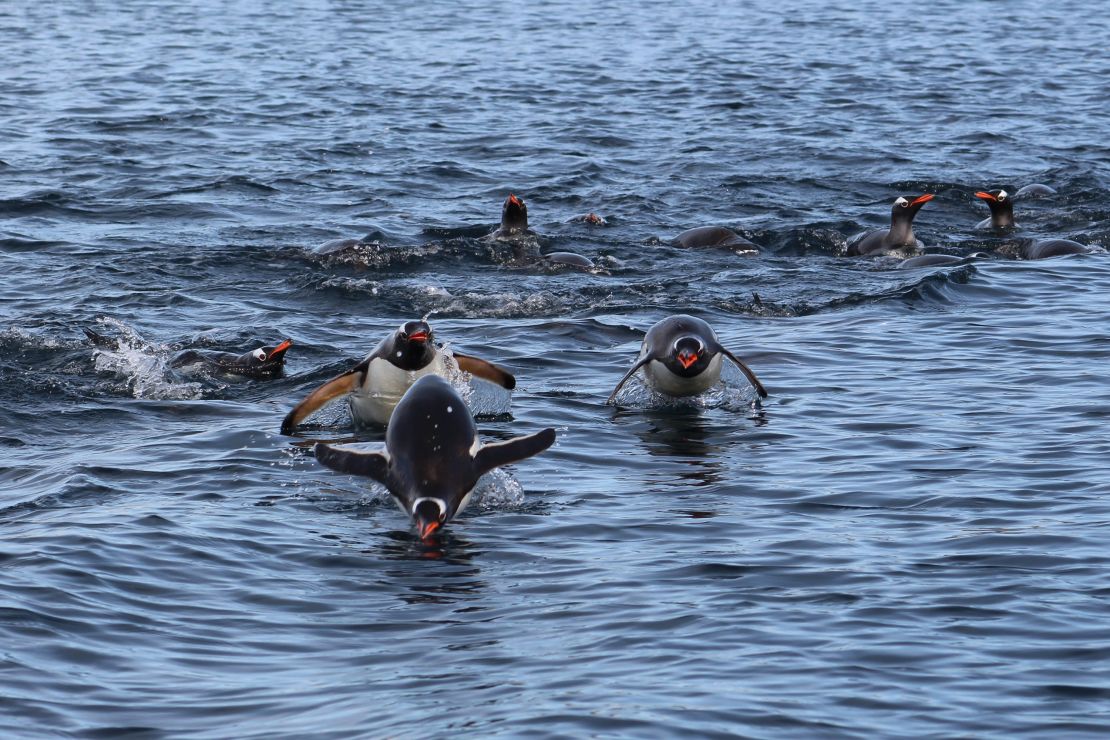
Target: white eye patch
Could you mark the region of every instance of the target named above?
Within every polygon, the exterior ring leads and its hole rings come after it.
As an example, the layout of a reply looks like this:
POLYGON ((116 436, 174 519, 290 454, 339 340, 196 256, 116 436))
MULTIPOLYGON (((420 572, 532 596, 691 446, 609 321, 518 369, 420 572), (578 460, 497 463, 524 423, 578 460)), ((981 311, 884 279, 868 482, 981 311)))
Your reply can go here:
POLYGON ((909 202, 903 197, 898 197, 894 203, 894 205, 899 206, 904 206, 902 207, 908 206, 909 202))
POLYGON ((263 349, 259 348, 254 351, 253 355, 256 359, 261 361, 266 358, 266 354, 263 349))
POLYGON ((446 513, 446 504, 442 499, 429 497, 422 497, 417 499, 413 503, 411 513, 415 515, 416 510, 421 503, 425 501, 431 501, 435 503, 439 509, 441 519, 446 513))
POLYGON ((997 196, 997 200, 1001 201, 1008 197, 1007 191, 1001 190, 997 196))

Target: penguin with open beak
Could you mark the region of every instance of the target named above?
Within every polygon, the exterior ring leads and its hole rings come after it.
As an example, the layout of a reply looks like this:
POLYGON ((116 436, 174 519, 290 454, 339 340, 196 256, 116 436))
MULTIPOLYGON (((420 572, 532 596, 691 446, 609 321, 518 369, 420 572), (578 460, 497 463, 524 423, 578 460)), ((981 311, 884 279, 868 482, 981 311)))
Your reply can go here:
POLYGON ((381 341, 367 357, 352 369, 326 382, 293 408, 282 421, 281 432, 289 436, 305 418, 342 396, 348 399, 351 415, 356 423, 387 425, 394 409, 411 385, 425 375, 447 376, 456 366, 461 370, 510 390, 516 386, 515 376, 486 360, 454 352, 449 355, 435 345, 432 330, 426 321, 408 321, 381 341))
POLYGON ((737 366, 750 382, 761 398, 769 395, 754 373, 737 357, 721 345, 712 327, 703 320, 687 315, 675 315, 662 320, 651 327, 644 337, 638 359, 620 381, 606 402, 613 403, 619 391, 635 372, 642 368, 645 382, 651 388, 667 395, 679 397, 696 395, 705 392, 720 380, 723 358, 727 358, 737 366))
POLYGON ((181 352, 170 361, 170 367, 177 369, 198 365, 207 371, 239 375, 254 378, 271 378, 280 377, 284 371, 285 352, 293 345, 292 340, 286 339, 277 345, 260 347, 242 354, 224 352, 189 350, 181 352))
POLYGON ((465 508, 480 477, 492 469, 536 455, 552 445, 557 435, 551 427, 534 434, 482 445, 473 420, 463 400, 448 381, 434 375, 425 375, 415 382, 397 405, 386 432, 386 445, 384 451, 357 451, 320 443, 315 446, 316 459, 327 467, 340 472, 370 477, 386 487, 404 513, 412 518, 421 539, 427 539, 465 508))
POLYGON ((934 194, 924 194, 916 197, 899 196, 893 203, 891 213, 891 225, 889 229, 880 229, 864 233, 854 238, 848 243, 846 252, 847 256, 864 256, 881 253, 889 250, 918 247, 920 243, 914 234, 912 228, 913 219, 922 206, 934 198, 934 194))

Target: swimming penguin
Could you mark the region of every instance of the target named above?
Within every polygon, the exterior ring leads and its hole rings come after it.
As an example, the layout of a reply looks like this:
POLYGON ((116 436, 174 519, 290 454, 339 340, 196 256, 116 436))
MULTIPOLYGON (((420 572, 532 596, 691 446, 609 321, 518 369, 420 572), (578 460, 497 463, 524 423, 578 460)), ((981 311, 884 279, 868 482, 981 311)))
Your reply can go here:
POLYGON ((488 240, 513 242, 515 254, 512 261, 530 263, 539 260, 552 265, 565 265, 587 269, 594 267, 594 263, 584 256, 570 252, 553 252, 539 255, 539 236, 528 227, 527 207, 523 200, 511 193, 503 204, 501 226, 485 238, 488 240))
POLYGON ((986 229, 991 228, 1001 230, 1009 230, 1015 227, 1013 208, 1014 198, 1002 189, 990 191, 979 191, 974 194, 977 198, 984 200, 990 208, 991 216, 976 224, 976 229, 986 229))
POLYGON ((671 245, 683 248, 722 248, 735 249, 743 251, 759 251, 759 246, 727 228, 718 226, 707 226, 690 229, 679 234, 670 241, 671 245))
POLYGON ((423 375, 447 375, 455 364, 459 369, 510 390, 515 387, 515 377, 496 365, 481 359, 453 352, 453 360, 435 346, 431 327, 425 321, 408 321, 381 341, 367 357, 352 369, 326 382, 293 408, 285 417, 281 426, 282 434, 290 435, 300 422, 329 403, 343 396, 347 396, 351 414, 356 423, 387 424, 395 407, 412 384, 423 375))
POLYGON ((864 256, 898 248, 922 246, 913 233, 912 224, 914 217, 923 205, 934 198, 934 194, 924 194, 916 197, 898 197, 893 204, 891 214, 891 227, 864 233, 852 239, 847 246, 846 256, 864 256))
POLYGON ((274 347, 261 347, 240 355, 234 353, 190 350, 182 351, 170 361, 170 367, 179 369, 198 364, 210 372, 222 372, 256 378, 280 377, 283 373, 285 353, 293 344, 292 340, 287 339, 274 347))
POLYGON ((1032 183, 1021 188, 1012 196, 1016 199, 1038 198, 1045 197, 1056 194, 1056 190, 1046 185, 1037 183, 1032 183))
POLYGON ((594 267, 593 261, 582 255, 571 252, 550 252, 540 256, 546 263, 565 265, 585 269, 590 269, 594 267))
POLYGON ((448 381, 436 376, 424 376, 414 383, 397 405, 387 430, 385 450, 380 452, 357 452, 320 443, 315 446, 316 459, 323 465, 336 471, 371 477, 386 487, 404 513, 412 518, 422 539, 429 537, 464 508, 479 478, 492 469, 536 455, 552 445, 557 436, 550 427, 537 433, 482 446, 473 420, 463 400, 448 381))
POLYGON ((503 240, 534 234, 528 227, 527 207, 524 201, 511 192, 503 204, 501 222, 499 228, 490 234, 487 238, 503 240))
POLYGON ((1032 260, 1075 254, 1086 254, 1101 251, 1100 248, 1065 239, 1051 239, 1026 243, 1020 249, 1019 254, 1023 259, 1032 260))
POLYGON ((658 391, 671 396, 688 396, 700 394, 719 382, 722 366, 722 355, 732 361, 744 374, 760 396, 766 398, 768 394, 761 382, 745 364, 720 344, 714 331, 705 321, 688 315, 675 315, 662 320, 651 327, 645 335, 637 361, 619 382, 606 403, 613 403, 619 391, 634 373, 642 367, 646 385, 658 391))
POLYGON ((989 255, 982 252, 975 252, 965 256, 937 253, 920 255, 904 260, 897 265, 897 269, 910 269, 924 267, 964 264, 974 259, 988 259, 989 255))

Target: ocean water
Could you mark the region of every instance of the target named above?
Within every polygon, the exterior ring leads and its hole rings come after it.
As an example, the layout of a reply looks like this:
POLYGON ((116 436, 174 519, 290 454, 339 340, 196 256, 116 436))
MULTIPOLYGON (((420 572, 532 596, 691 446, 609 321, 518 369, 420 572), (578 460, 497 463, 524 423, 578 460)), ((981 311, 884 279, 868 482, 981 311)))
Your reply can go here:
POLYGON ((1106 426, 1110 413, 1110 256, 1098 253, 1027 262, 1004 257, 1015 239, 1064 238, 1110 248, 1110 103, 1105 49, 1110 20, 1085 2, 937 2, 914 8, 877 2, 587 3, 393 5, 317 0, 268 3, 61 2, 0 7, 0 270, 0 733, 7 737, 676 737, 1102 737, 1110 724, 1110 480, 1106 426), (293 438, 277 433, 284 413, 320 383, 350 367, 402 321, 425 316, 448 346, 502 363, 520 383, 510 399, 478 389, 479 430, 487 441, 556 427, 554 448, 484 479, 475 503, 433 543, 421 543, 382 489, 317 465, 310 446, 321 438, 381 442, 381 430, 353 428, 341 407, 315 419, 293 438), (703 398, 667 404, 633 383, 617 407, 604 405, 651 323, 676 312, 704 317, 770 390, 761 404, 736 373, 703 398), (885 224, 895 196, 936 192, 914 223, 928 251, 993 256, 948 267, 897 270, 897 257, 843 257, 850 236, 885 224), (258 380, 175 372, 170 360, 182 348, 241 352, 292 337, 285 378, 258 380), (1018 203, 1016 235, 975 231, 987 211, 974 191, 1037 183, 1057 193, 1018 203), (510 191, 525 199, 538 242, 524 257, 485 241, 510 191), (760 245, 759 255, 670 247, 679 231, 724 224, 760 245), (580 252, 596 264, 590 271, 544 264, 534 250, 580 252), (359 247, 333 252, 322 244, 361 237, 359 247), (575 220, 595 211, 605 226, 575 220))

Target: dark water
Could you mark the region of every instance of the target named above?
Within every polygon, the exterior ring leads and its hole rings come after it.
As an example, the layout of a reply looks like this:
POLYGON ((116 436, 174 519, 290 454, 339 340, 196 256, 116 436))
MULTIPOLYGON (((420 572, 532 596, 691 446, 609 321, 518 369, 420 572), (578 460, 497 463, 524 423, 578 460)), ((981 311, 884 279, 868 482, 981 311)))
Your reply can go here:
MULTIPOLYGON (((1104 255, 895 271, 896 260, 841 257, 848 236, 883 224, 896 194, 938 193, 916 219, 918 237, 936 251, 994 250, 1006 241, 971 229, 987 212, 974 190, 1047 183, 1057 194, 1017 205, 1021 235, 1110 245, 1108 17, 1084 2, 823 3, 456 3, 385 6, 355 2, 124 2, 13 3, 0 9, 0 265, 7 277, 0 295, 0 732, 7 736, 135 737, 570 736, 1095 736, 1110 725, 1110 479, 1107 461, 1110 260, 1104 255), (486 439, 557 427, 556 447, 495 477, 437 547, 423 547, 382 492, 317 466, 305 445, 276 433, 283 414, 312 388, 355 362, 392 326, 428 313, 440 339, 508 366, 520 379, 510 414, 480 420, 486 439), (677 311, 704 316, 759 375, 773 395, 758 408, 740 382, 684 406, 603 406, 651 322, 677 311), (240 351, 293 337, 286 379, 266 382, 175 375, 167 361, 182 347, 240 351), (545 250, 579 251, 599 266, 589 273, 508 259, 483 241, 510 190, 525 198, 545 250), (760 257, 674 250, 664 242, 686 227, 725 223, 766 248, 760 257), (318 257, 322 242, 367 235, 358 253, 318 257), (93 347, 84 327, 115 337, 117 345, 93 347), (609 219, 604 228, 570 220, 593 210, 609 219)), ((350 436, 347 419, 338 413, 306 432, 308 439, 350 436)))

